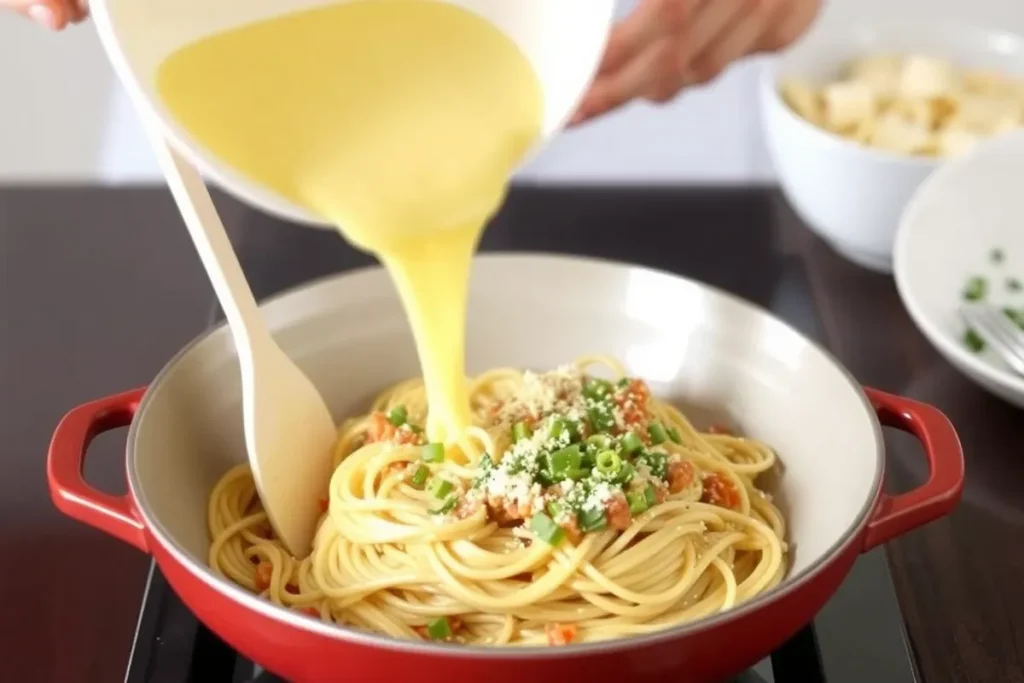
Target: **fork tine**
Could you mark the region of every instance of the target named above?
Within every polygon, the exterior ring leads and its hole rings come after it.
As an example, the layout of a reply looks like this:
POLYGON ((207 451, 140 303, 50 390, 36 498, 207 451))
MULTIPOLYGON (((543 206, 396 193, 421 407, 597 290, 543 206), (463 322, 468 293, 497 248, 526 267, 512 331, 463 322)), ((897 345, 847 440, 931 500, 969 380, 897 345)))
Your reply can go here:
MULTIPOLYGON (((965 321, 970 326, 988 343, 991 348, 1019 374, 1024 375, 1024 347, 1020 346, 1006 328, 1002 325, 1002 321, 990 315, 993 311, 997 317, 1005 318, 1002 312, 983 304, 976 304, 961 307, 960 312, 965 321)), ((1007 318, 1006 323, 1013 324, 1007 318)))

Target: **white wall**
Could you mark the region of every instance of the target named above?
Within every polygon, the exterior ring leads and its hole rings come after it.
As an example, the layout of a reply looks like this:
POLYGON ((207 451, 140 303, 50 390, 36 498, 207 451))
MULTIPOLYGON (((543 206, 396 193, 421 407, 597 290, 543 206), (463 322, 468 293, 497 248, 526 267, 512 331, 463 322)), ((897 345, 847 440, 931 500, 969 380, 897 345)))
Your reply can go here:
MULTIPOLYGON (((58 181, 120 183, 159 181, 159 174, 131 105, 113 77, 90 24, 54 36, 15 16, 0 15, 0 183, 58 181)), ((772 176, 758 125, 756 87, 759 63, 740 63, 710 87, 689 92, 670 105, 659 108, 638 104, 559 138, 522 174, 531 178, 554 181, 698 182, 704 183, 766 181, 772 176)), ((1024 0, 824 0, 831 20, 849 15, 921 16, 937 14, 1010 30, 1020 29, 1024 18, 1024 0)), ((636 0, 621 0, 620 12, 626 12, 636 0)))

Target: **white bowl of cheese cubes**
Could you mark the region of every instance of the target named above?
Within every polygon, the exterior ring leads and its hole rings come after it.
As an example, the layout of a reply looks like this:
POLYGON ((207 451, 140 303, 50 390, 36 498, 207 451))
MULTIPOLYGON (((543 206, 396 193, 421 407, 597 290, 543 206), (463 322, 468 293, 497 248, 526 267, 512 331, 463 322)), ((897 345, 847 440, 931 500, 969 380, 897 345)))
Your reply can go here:
POLYGON ((1011 34, 925 20, 913 23, 883 22, 870 26, 837 23, 817 28, 765 70, 761 87, 764 133, 783 192, 801 219, 846 258, 870 269, 891 273, 894 238, 903 209, 920 183, 945 160, 967 153, 979 142, 1024 126, 1024 38, 1011 34))

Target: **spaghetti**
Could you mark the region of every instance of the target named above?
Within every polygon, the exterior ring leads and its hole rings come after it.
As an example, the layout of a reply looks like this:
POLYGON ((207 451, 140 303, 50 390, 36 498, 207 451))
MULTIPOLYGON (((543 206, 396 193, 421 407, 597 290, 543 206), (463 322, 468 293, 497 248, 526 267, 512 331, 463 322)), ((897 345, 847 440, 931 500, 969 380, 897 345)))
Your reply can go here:
POLYGON ((311 557, 292 559, 274 535, 259 503, 247 464, 230 469, 216 485, 209 500, 210 566, 230 580, 277 603, 327 621, 397 637, 493 645, 536 645, 594 641, 652 632, 728 609, 778 584, 786 569, 785 521, 769 496, 754 486, 756 477, 774 467, 775 455, 767 445, 716 429, 701 433, 674 407, 651 396, 645 382, 626 377, 621 366, 611 358, 589 357, 545 375, 506 369, 487 372, 470 383, 474 424, 457 444, 429 443, 422 429, 427 409, 421 380, 403 382, 376 398, 370 414, 343 423, 335 454, 336 465, 311 557))

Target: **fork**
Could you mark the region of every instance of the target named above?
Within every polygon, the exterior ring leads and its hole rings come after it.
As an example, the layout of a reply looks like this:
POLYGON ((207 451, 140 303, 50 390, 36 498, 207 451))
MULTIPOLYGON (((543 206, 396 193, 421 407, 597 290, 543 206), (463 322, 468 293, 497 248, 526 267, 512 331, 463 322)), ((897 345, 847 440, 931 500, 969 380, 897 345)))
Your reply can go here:
POLYGON ((962 305, 959 310, 961 317, 992 349, 1000 357, 1017 373, 1024 376, 1024 331, 1001 310, 988 304, 973 303, 962 305))

